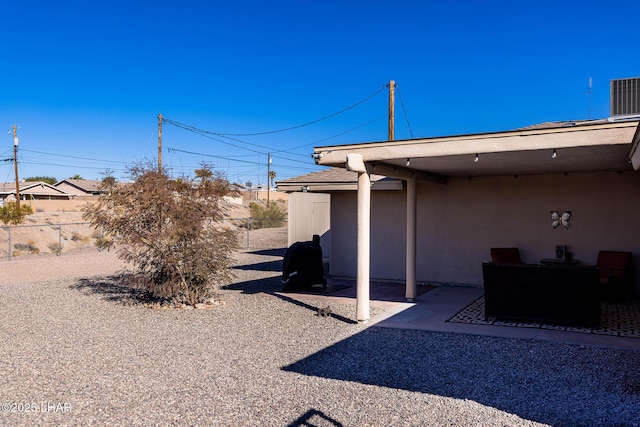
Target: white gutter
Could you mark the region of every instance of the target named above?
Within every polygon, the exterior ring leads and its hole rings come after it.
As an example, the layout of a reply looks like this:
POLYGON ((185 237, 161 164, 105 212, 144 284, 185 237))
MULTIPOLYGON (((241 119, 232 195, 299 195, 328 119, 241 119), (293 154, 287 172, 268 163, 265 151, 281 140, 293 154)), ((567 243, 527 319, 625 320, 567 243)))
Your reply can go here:
POLYGON ((434 157, 534 150, 567 148, 606 145, 628 144, 638 126, 635 122, 618 122, 594 125, 541 129, 522 130, 494 133, 454 136, 398 141, 389 141, 326 147, 316 147, 314 151, 317 164, 329 166, 344 166, 347 152, 361 154, 364 162, 383 161, 390 159, 434 157))

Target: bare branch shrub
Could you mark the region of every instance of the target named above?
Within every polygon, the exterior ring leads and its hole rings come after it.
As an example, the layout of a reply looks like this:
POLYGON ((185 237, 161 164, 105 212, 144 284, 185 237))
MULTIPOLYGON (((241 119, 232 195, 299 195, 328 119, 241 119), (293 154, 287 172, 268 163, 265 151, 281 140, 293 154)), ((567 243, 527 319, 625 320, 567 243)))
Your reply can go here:
POLYGON ((118 183, 108 177, 102 182, 104 193, 98 201, 85 207, 83 217, 96 228, 104 231, 106 238, 101 243, 108 247, 116 246, 118 258, 135 266, 134 274, 128 279, 130 285, 149 291, 156 297, 174 302, 193 305, 203 302, 212 297, 218 286, 229 282, 231 278, 232 252, 237 246, 237 237, 234 231, 223 226, 223 220, 227 205, 223 197, 232 194, 229 182, 206 165, 196 171, 194 179, 171 179, 148 164, 134 166, 128 169, 130 183, 118 183))

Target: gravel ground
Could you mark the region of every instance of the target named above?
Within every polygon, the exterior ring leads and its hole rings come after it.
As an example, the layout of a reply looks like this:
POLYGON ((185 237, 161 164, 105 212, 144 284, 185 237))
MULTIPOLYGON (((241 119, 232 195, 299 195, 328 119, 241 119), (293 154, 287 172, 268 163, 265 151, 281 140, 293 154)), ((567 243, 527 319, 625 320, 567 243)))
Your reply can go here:
POLYGON ((17 267, 18 262, 1 262, 0 307, 0 396, 2 425, 75 425, 362 426, 520 426, 543 425, 566 426, 640 426, 640 352, 522 340, 368 327, 354 323, 355 305, 331 307, 337 317, 317 317, 314 302, 280 297, 273 292, 279 288, 280 259, 286 242, 286 229, 254 231, 251 250, 238 252, 237 280, 220 293, 227 304, 208 309, 174 310, 152 309, 129 302, 112 273, 122 267, 111 253, 85 252, 38 258, 37 270, 47 270, 49 277, 17 267))

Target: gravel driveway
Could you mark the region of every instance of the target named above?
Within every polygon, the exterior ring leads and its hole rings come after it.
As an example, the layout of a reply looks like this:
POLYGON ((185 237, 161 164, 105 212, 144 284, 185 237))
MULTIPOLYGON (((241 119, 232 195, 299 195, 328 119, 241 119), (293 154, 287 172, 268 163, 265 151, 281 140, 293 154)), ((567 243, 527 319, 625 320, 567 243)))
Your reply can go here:
POLYGON ((38 264, 20 260, 0 262, 0 368, 0 425, 80 425, 353 426, 636 426, 640 425, 640 352, 521 340, 369 327, 354 323, 355 306, 331 306, 337 317, 317 317, 313 300, 292 300, 274 293, 279 287, 281 250, 286 244, 286 229, 258 230, 252 237, 252 251, 238 252, 237 280, 220 293, 227 304, 210 309, 174 310, 152 309, 129 303, 112 274, 123 267, 111 253, 93 251, 38 258, 38 264))

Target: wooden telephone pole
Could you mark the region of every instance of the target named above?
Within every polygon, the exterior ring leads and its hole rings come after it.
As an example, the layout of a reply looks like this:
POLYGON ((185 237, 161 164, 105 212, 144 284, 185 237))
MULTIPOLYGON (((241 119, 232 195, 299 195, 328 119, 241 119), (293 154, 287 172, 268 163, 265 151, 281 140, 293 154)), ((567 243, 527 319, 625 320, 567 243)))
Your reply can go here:
POLYGON ((17 130, 17 126, 13 125, 14 148, 14 163, 15 169, 16 191, 16 203, 17 211, 20 212, 20 202, 19 183, 18 168, 17 153, 18 143, 17 130))
POLYGON ((158 173, 162 173, 162 130, 163 118, 162 114, 159 114, 158 117, 158 173))
POLYGON ((267 205, 269 205, 270 201, 270 187, 271 171, 270 173, 271 157, 269 152, 268 155, 268 165, 267 184, 267 205))
POLYGON ((388 140, 393 142, 394 138, 394 101, 395 83, 394 79, 389 82, 389 107, 388 130, 388 140))

